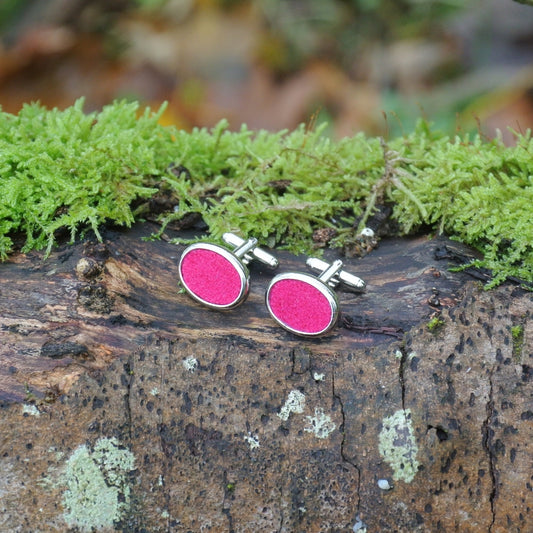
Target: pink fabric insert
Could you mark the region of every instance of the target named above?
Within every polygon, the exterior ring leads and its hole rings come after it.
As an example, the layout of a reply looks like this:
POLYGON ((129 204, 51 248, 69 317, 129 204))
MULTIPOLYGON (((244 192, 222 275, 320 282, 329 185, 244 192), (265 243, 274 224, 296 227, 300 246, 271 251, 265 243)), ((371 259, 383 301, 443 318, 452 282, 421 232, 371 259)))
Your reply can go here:
POLYGON ((269 294, 269 305, 276 318, 289 327, 303 333, 318 334, 327 328, 332 318, 332 309, 326 297, 317 289, 309 284, 299 280, 284 279, 275 283, 271 288, 269 294))
POLYGON ((212 304, 224 306, 234 304, 241 292, 242 286, 239 274, 233 265, 225 258, 216 252, 209 250, 195 249, 186 254, 181 264, 181 272, 183 280, 189 290, 202 299, 212 304))

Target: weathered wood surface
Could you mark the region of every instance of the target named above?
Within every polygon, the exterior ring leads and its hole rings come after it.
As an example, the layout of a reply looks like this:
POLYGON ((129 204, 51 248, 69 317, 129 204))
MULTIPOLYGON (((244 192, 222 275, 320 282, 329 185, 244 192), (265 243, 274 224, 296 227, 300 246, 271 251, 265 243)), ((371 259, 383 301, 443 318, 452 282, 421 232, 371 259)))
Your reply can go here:
MULTIPOLYGON (((104 245, 92 242, 61 248, 44 262, 40 254, 18 255, 0 266, 0 396, 3 408, 0 420, 0 531, 349 531, 455 531, 528 532, 533 530, 532 380, 533 336, 530 294, 512 286, 484 292, 464 273, 448 273, 446 262, 433 258, 438 242, 424 238, 386 241, 366 258, 348 261, 347 268, 368 281, 366 294, 339 293, 343 318, 332 335, 317 340, 299 339, 275 326, 264 307, 264 292, 272 273, 253 266, 251 296, 241 307, 224 314, 204 309, 178 292, 176 266, 182 246, 140 240, 154 228, 140 226, 125 232, 107 232, 104 245), (444 324, 430 331, 426 325, 437 309, 444 324), (393 488, 384 491, 377 482, 385 479, 393 488)), ((279 252, 283 270, 305 270, 304 259, 279 252)))
MULTIPOLYGON (((26 397, 28 385, 37 396, 49 385, 64 390, 79 375, 89 369, 101 369, 117 357, 134 352, 150 333, 176 338, 212 338, 229 337, 250 344, 255 341, 271 345, 310 347, 314 351, 328 353, 371 345, 400 337, 414 325, 427 320, 436 309, 429 303, 436 290, 442 306, 455 305, 467 275, 446 273, 446 263, 433 258, 434 244, 428 245, 426 238, 386 242, 366 259, 349 261, 346 267, 367 280, 368 288, 364 295, 339 291, 342 315, 339 329, 322 340, 305 341, 285 332, 271 320, 264 304, 264 292, 273 272, 253 264, 250 296, 244 305, 232 312, 215 312, 193 303, 178 291, 177 262, 183 248, 163 241, 145 242, 141 238, 157 228, 143 225, 129 232, 108 232, 105 244, 91 242, 61 248, 44 261, 39 253, 13 256, 9 262, 0 264, 0 332, 2 339, 0 350, 0 399, 20 401, 26 397)), ((306 270, 304 257, 297 258, 283 252, 275 252, 282 262, 279 271, 306 270)))

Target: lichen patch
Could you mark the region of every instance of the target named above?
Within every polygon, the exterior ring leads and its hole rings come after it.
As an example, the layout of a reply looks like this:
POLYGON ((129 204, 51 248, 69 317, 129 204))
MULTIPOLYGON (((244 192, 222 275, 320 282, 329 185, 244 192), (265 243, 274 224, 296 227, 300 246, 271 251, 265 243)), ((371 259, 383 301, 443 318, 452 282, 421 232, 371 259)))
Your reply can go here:
POLYGON ((244 436, 245 443, 246 441, 250 448, 252 450, 256 449, 260 447, 259 439, 257 435, 253 435, 252 433, 248 433, 249 434, 244 436))
POLYGON ((285 403, 282 407, 280 411, 277 415, 281 420, 286 421, 289 417, 291 413, 303 413, 305 406, 305 395, 297 390, 292 390, 289 394, 285 403))
POLYGON ((39 417, 41 413, 40 412, 38 408, 33 404, 23 404, 22 409, 23 414, 27 414, 27 415, 39 417))
POLYGON ((393 470, 393 479, 410 483, 413 479, 418 470, 419 463, 416 457, 418 450, 414 436, 411 418, 411 410, 400 409, 393 414, 383 420, 383 428, 379 435, 379 452, 385 461, 390 465, 393 470))
POLYGON ((198 360, 192 356, 188 356, 187 358, 182 361, 183 367, 188 371, 192 373, 195 372, 198 367, 198 360))
POLYGON ((336 424, 334 423, 329 415, 325 414, 322 408, 315 408, 315 416, 306 416, 307 421, 309 425, 303 429, 304 431, 313 433, 317 438, 324 439, 328 437, 336 428, 336 424))
POLYGON ((121 446, 116 438, 104 438, 99 439, 92 449, 85 444, 78 446, 66 462, 63 483, 67 487, 63 495, 64 519, 69 526, 78 528, 82 532, 89 532, 95 529, 112 528, 114 524, 122 519, 129 508, 130 502, 130 488, 128 482, 128 475, 135 467, 135 458, 131 452, 121 446))

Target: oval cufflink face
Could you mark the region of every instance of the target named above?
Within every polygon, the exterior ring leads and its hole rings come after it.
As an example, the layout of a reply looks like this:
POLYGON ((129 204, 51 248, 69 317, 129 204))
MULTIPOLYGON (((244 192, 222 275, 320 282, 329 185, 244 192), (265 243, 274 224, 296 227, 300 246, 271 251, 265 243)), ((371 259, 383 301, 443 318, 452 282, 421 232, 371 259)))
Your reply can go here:
POLYGON ((247 269, 238 259, 227 250, 217 245, 205 243, 199 243, 190 246, 183 252, 179 265, 179 275, 182 285, 189 295, 199 302, 210 307, 220 309, 227 309, 235 307, 244 301, 249 291, 249 278, 247 269))
POLYGON ((315 277, 301 273, 288 273, 276 276, 269 285, 266 296, 266 304, 272 317, 284 328, 296 334, 304 336, 317 336, 328 332, 335 324, 338 318, 338 301, 336 295, 323 283, 315 277))

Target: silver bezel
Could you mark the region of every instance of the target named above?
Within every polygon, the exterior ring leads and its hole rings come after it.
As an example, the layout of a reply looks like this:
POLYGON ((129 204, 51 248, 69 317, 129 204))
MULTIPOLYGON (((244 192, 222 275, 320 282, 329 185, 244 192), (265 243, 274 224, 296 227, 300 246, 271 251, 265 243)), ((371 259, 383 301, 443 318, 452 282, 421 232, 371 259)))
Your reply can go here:
POLYGON ((316 337, 321 336, 329 332, 335 325, 338 319, 339 313, 339 304, 337 296, 330 288, 317 278, 304 273, 283 273, 274 277, 271 281, 267 289, 265 298, 268 310, 273 319, 282 327, 288 331, 301 336, 312 337, 316 337), (331 309, 331 319, 327 327, 319 332, 315 333, 304 332, 290 327, 279 320, 275 315, 270 306, 269 297, 271 289, 277 282, 287 279, 301 281, 310 285, 319 291, 327 300, 331 309))
POLYGON ((234 255, 227 249, 215 244, 207 243, 195 243, 186 248, 182 254, 178 266, 178 272, 181 284, 190 297, 196 301, 208 307, 215 309, 222 310, 235 308, 245 300, 249 291, 249 272, 245 265, 234 255), (230 262, 237 272, 241 282, 241 286, 239 296, 231 304, 225 305, 214 304, 203 299, 190 290, 183 278, 181 269, 183 260, 188 254, 195 250, 207 250, 218 254, 230 262))

